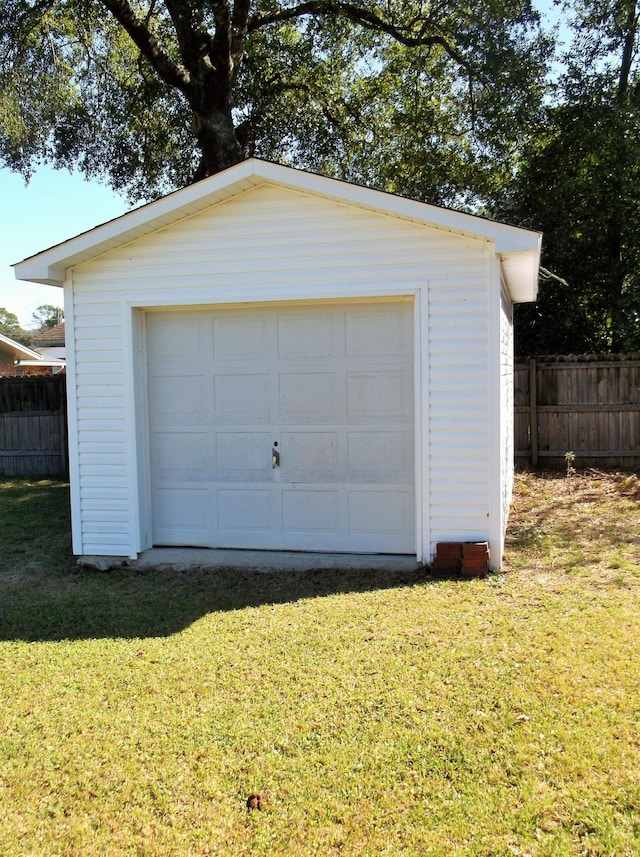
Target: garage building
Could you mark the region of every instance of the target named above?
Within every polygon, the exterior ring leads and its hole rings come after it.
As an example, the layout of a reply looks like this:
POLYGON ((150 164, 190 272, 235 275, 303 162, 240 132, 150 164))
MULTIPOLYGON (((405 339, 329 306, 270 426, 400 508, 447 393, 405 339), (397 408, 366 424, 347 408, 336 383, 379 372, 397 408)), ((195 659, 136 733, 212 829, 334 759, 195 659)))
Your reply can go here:
POLYGON ((73 545, 78 556, 134 559, 153 546, 411 555, 428 565, 439 541, 490 541, 493 568, 500 566, 513 480, 513 304, 537 297, 540 234, 258 160, 251 159, 26 259, 15 267, 17 278, 63 287, 66 329, 73 545))

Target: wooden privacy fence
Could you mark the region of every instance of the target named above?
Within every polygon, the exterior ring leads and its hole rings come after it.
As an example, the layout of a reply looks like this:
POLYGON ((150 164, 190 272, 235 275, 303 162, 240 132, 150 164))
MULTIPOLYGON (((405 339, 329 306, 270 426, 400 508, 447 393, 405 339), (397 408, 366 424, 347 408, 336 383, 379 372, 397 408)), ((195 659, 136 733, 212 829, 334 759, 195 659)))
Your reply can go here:
POLYGON ((544 357, 516 362, 514 374, 515 432, 516 464, 537 466, 564 465, 566 453, 573 452, 578 467, 590 466, 634 468, 640 466, 640 354, 569 357, 544 357))
MULTIPOLYGON (((515 439, 516 464, 538 466, 564 466, 566 452, 574 452, 577 466, 591 466, 636 468, 640 466, 640 354, 624 356, 548 357, 516 362, 514 373, 515 439)), ((13 377, 0 378, 0 476, 31 476, 68 475, 67 419, 66 414, 66 375, 13 377)))
POLYGON ((66 396, 66 375, 61 374, 52 376, 0 377, 0 476, 33 476, 68 475, 66 396))

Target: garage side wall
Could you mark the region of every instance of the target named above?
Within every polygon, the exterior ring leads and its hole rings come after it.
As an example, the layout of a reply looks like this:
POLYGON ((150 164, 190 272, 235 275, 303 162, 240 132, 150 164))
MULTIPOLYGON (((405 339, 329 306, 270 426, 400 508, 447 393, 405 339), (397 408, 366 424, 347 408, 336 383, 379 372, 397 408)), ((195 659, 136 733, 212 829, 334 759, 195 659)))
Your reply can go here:
POLYGON ((426 553, 439 539, 487 538, 489 454, 489 375, 488 276, 490 247, 484 242, 267 184, 176 223, 72 270, 67 286, 69 311, 73 311, 75 350, 72 378, 77 411, 71 444, 74 509, 74 542, 76 551, 86 555, 133 556, 150 545, 148 527, 138 513, 145 505, 145 455, 135 453, 136 432, 144 438, 140 425, 144 380, 134 373, 135 363, 144 366, 144 341, 135 337, 135 308, 214 306, 218 304, 376 297, 412 294, 420 295, 421 335, 430 339, 421 349, 419 408, 422 428, 421 472, 415 475, 420 498, 422 541, 426 553))

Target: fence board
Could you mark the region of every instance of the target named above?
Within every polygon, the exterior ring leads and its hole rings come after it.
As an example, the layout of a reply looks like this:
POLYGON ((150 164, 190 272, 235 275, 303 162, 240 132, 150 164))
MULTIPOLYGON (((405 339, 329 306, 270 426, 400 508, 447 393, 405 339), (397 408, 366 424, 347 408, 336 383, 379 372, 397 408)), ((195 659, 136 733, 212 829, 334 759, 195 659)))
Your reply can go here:
POLYGON ((607 355, 579 357, 548 357, 516 362, 514 371, 515 437, 516 462, 525 465, 563 465, 566 452, 574 452, 577 466, 640 467, 640 355, 607 355))
POLYGON ((0 476, 31 476, 68 475, 67 423, 66 414, 66 380, 65 375, 0 378, 0 476))
MULTIPOLYGON (((516 462, 522 465, 564 465, 565 452, 575 453, 577 466, 640 467, 640 355, 579 358, 554 357, 516 362, 514 369, 514 421, 516 462)), ((17 476, 68 475, 68 468, 65 375, 0 378, 0 475, 17 476)))

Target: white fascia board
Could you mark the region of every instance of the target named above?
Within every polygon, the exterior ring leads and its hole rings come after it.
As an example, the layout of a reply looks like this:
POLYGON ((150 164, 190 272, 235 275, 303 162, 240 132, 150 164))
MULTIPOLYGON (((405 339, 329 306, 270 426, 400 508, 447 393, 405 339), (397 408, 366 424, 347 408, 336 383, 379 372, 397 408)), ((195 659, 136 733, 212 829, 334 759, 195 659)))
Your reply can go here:
POLYGON ((497 222, 480 216, 432 205, 385 192, 262 161, 257 161, 259 174, 267 181, 301 191, 330 198, 380 213, 399 217, 423 225, 431 226, 469 237, 494 242, 496 254, 540 249, 541 233, 497 222))
POLYGON ((14 265, 16 279, 58 286, 64 285, 68 268, 101 255, 106 252, 159 229, 264 182, 252 178, 251 161, 246 161, 208 179, 201 181, 126 213, 121 216, 32 256, 14 265))
POLYGON ((435 206, 376 190, 256 159, 248 159, 224 171, 141 207, 17 263, 14 267, 17 279, 62 286, 68 267, 96 257, 108 251, 262 184, 269 183, 323 197, 379 213, 446 230, 460 235, 493 242, 497 254, 532 251, 540 246, 540 234, 473 215, 435 206))
POLYGON ((41 355, 27 347, 0 333, 0 357, 6 354, 15 360, 29 360, 39 364, 42 360, 41 355))
POLYGON ((20 360, 18 365, 27 367, 34 366, 47 366, 55 368, 58 367, 62 368, 66 367, 66 362, 63 360, 41 358, 40 360, 20 360))

